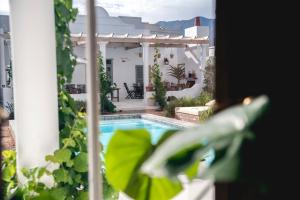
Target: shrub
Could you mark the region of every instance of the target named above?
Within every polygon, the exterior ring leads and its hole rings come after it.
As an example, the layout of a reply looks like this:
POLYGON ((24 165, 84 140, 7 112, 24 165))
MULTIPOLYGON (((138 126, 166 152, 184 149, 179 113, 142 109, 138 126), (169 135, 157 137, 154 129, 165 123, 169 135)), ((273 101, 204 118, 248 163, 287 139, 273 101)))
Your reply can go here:
POLYGON ((215 91, 215 71, 216 73, 215 66, 215 57, 209 57, 209 58, 206 63, 205 71, 204 76, 204 80, 205 88, 204 86, 203 90, 211 94, 212 95, 214 95, 215 91))
POLYGON ((199 121, 202 122, 206 121, 212 114, 213 116, 213 109, 211 108, 207 110, 200 113, 199 116, 199 121))
POLYGON ((200 106, 204 106, 205 104, 213 99, 213 97, 211 93, 204 91, 202 93, 201 91, 200 97, 199 95, 196 99, 198 105, 200 106))
POLYGON ((182 98, 170 101, 168 105, 166 106, 165 111, 165 116, 170 117, 175 117, 175 108, 178 107, 186 107, 199 106, 203 106, 212 99, 212 97, 209 93, 205 92, 202 92, 199 97, 193 98, 182 98))

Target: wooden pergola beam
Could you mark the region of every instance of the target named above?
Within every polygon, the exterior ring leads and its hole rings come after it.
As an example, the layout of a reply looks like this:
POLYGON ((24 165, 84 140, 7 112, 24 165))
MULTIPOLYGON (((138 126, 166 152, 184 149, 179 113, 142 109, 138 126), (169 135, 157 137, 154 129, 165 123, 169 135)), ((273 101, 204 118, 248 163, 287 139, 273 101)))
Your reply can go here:
MULTIPOLYGON (((101 35, 97 34, 97 42, 122 43, 143 43, 156 44, 156 46, 162 46, 171 47, 172 45, 176 45, 183 44, 181 45, 196 44, 209 44, 209 41, 207 37, 201 38, 196 38, 179 36, 171 37, 168 35, 161 36, 153 35, 139 35, 129 36, 128 34, 122 35, 113 35, 115 34, 101 35)), ((87 43, 86 42, 86 35, 84 34, 72 34, 72 40, 75 44, 79 45, 87 43)))

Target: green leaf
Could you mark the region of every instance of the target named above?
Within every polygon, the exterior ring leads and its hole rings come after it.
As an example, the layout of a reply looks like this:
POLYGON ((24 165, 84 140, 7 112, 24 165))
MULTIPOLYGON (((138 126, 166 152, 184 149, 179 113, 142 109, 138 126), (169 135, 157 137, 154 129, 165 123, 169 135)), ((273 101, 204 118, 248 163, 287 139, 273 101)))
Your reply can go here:
POLYGON ((46 161, 51 161, 55 163, 59 163, 61 164, 65 162, 66 162, 66 163, 70 161, 71 155, 71 151, 68 149, 60 149, 55 151, 53 156, 51 155, 46 156, 46 161))
POLYGON ((72 138, 65 138, 64 140, 63 138, 63 143, 65 148, 68 147, 75 147, 76 143, 75 142, 72 138))
MULTIPOLYGON (((198 127, 187 129, 179 132, 170 137, 167 141, 160 145, 147 161, 142 165, 142 171, 152 176, 175 176, 189 168, 196 160, 201 160, 207 151, 213 148, 216 152, 224 148, 230 151, 230 148, 235 141, 236 136, 240 135, 242 139, 249 138, 248 130, 252 123, 265 111, 268 104, 268 98, 264 95, 253 100, 251 104, 247 105, 240 105, 231 107, 215 115, 198 127)), ((227 166, 228 162, 221 162, 220 166, 227 166)), ((235 162, 235 156, 228 156, 232 161, 235 162)), ((234 175, 230 175, 230 177, 234 177, 234 175)))
POLYGON ((79 191, 79 193, 78 200, 88 200, 88 192, 84 191, 79 191))
POLYGON ((50 190, 50 193, 52 197, 56 200, 65 200, 66 197, 68 193, 68 189, 64 187, 60 187, 58 188, 54 188, 50 190))
POLYGON ((23 175, 27 178, 31 177, 30 176, 30 171, 26 168, 22 168, 21 171, 23 175))
POLYGON ((56 182, 60 183, 60 182, 64 183, 68 183, 72 184, 72 178, 70 176, 68 171, 62 168, 60 168, 58 169, 53 171, 53 175, 56 182))
POLYGON ((193 164, 188 168, 185 170, 185 173, 190 180, 195 177, 197 176, 200 164, 200 163, 199 161, 195 161, 197 162, 193 162, 195 163, 193 164))
POLYGON ((76 170, 78 172, 87 172, 88 170, 87 154, 88 153, 81 152, 80 154, 75 157, 74 162, 74 170, 76 170))
POLYGON ((173 135, 177 132, 179 131, 177 130, 169 130, 165 132, 160 138, 156 145, 157 146, 159 146, 160 145, 173 135))
POLYGON ((10 182, 12 180, 16 173, 16 167, 13 165, 9 165, 2 169, 2 180, 7 181, 5 182, 10 182))
POLYGON ((133 198, 139 200, 147 199, 151 200, 160 199, 162 200, 171 198, 177 194, 182 188, 180 182, 177 180, 171 181, 165 178, 151 178, 148 176, 139 172, 140 167, 142 164, 148 157, 155 148, 151 143, 150 134, 146 130, 140 129, 138 130, 119 130, 115 132, 108 145, 105 158, 106 164, 106 176, 111 185, 117 190, 121 190, 133 198))
POLYGON ((46 172, 48 170, 44 167, 41 167, 40 169, 39 167, 37 178, 41 178, 46 172))

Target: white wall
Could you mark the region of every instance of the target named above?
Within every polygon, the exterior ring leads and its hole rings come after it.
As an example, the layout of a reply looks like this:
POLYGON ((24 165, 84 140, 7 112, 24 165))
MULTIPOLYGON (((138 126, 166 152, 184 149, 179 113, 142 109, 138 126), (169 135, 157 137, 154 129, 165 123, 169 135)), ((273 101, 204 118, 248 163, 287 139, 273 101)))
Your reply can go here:
MULTIPOLYGON (((150 32, 148 29, 136 28, 140 26, 133 24, 136 23, 142 23, 138 21, 133 21, 132 24, 127 23, 123 22, 122 18, 109 16, 109 15, 106 10, 101 7, 96 7, 96 29, 97 33, 106 34, 114 33, 119 34, 127 34, 125 33, 137 35, 138 34, 149 34, 150 32)), ((85 23, 85 19, 86 15, 78 15, 75 22, 70 24, 70 29, 72 33, 79 33, 81 32, 85 33, 85 23)))
POLYGON ((185 29, 185 36, 190 37, 198 36, 199 37, 208 37, 209 35, 209 27, 207 26, 195 26, 185 29))
MULTIPOLYGON (((132 86, 136 81, 135 72, 135 65, 143 65, 142 57, 139 57, 139 53, 142 52, 142 47, 126 50, 122 46, 117 48, 107 48, 107 59, 112 59, 113 71, 113 81, 117 84, 120 89, 120 100, 124 99, 127 95, 126 89, 123 84, 125 81, 128 85, 129 89, 133 89, 132 86)), ((175 65, 183 63, 185 64, 186 72, 186 77, 189 71, 195 71, 198 78, 195 83, 203 83, 201 78, 203 73, 199 68, 200 64, 195 62, 193 59, 189 58, 185 55, 185 48, 159 48, 161 56, 158 60, 162 74, 162 80, 176 84, 177 83, 177 79, 169 75, 168 72, 170 67, 169 65, 165 65, 163 61, 165 57, 168 58, 170 65, 175 65), (170 53, 174 54, 174 58, 170 58, 170 53)), ((77 84, 85 84, 85 69, 83 64, 81 64, 77 66, 76 65, 73 76, 72 83, 77 84)), ((84 58, 84 46, 78 46, 74 48, 74 51, 78 57, 84 58)), ((155 51, 152 46, 149 50, 150 54, 149 59, 149 64, 152 65, 154 64, 153 59, 155 51)), ((199 47, 195 49, 192 51, 200 58, 201 49, 199 47)), ((181 83, 185 83, 185 80, 181 80, 181 83)))
POLYGON ((128 50, 126 50, 123 48, 108 48, 107 51, 107 59, 112 59, 113 71, 113 82, 115 82, 120 89, 120 100, 124 99, 128 95, 124 86, 124 82, 126 82, 130 90, 132 90, 132 84, 136 82, 135 71, 135 66, 138 65, 143 65, 143 61, 142 57, 139 57, 139 52, 143 52, 141 48, 137 48, 128 50))

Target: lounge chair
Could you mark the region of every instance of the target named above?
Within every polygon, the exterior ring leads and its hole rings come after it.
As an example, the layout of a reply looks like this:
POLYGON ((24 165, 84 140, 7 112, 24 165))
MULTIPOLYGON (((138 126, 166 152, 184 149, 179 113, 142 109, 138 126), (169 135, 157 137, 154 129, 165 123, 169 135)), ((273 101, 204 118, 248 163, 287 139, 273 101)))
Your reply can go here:
POLYGON ((134 90, 129 90, 128 85, 127 87, 127 83, 124 83, 124 86, 127 92, 126 100, 127 99, 131 98, 129 99, 135 99, 135 95, 136 97, 135 92, 134 90))

